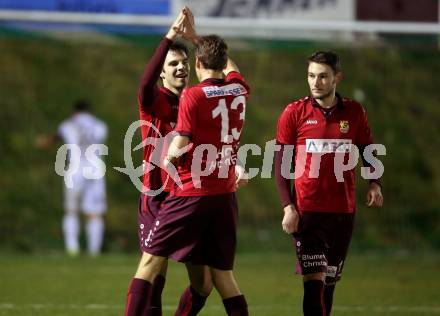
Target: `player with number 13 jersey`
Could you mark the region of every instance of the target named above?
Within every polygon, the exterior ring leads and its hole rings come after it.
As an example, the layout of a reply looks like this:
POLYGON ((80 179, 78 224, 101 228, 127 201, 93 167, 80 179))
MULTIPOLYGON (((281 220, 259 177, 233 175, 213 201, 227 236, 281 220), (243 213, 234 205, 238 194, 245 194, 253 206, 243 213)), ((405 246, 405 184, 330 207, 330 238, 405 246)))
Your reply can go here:
POLYGON ((240 73, 236 71, 228 72, 224 79, 212 78, 207 79, 194 86, 185 89, 181 95, 177 125, 175 129, 181 136, 188 136, 191 140, 191 148, 181 159, 178 170, 179 176, 182 183, 182 188, 176 185, 173 193, 178 196, 189 196, 212 195, 235 192, 235 167, 240 138, 245 118, 246 100, 249 94, 249 87, 240 73))

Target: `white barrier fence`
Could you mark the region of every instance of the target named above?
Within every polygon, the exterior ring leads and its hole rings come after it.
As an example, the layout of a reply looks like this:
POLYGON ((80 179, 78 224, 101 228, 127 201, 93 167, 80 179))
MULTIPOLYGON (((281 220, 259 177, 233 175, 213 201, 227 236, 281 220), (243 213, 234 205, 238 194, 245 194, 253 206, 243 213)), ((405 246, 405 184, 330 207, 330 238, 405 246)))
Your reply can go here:
MULTIPOLYGON (((360 33, 374 34, 381 33, 410 34, 440 34, 440 23, 393 22, 379 22, 320 20, 301 20, 257 18, 227 18, 197 17, 196 24, 200 34, 215 32, 221 35, 233 37, 278 38, 288 38, 309 37, 303 35, 312 33, 321 34, 331 32, 336 34, 341 33, 345 34, 360 33)), ((80 24, 113 25, 142 26, 161 26, 168 27, 175 17, 168 16, 146 15, 79 13, 43 11, 0 10, 0 21, 11 21, 80 24)))

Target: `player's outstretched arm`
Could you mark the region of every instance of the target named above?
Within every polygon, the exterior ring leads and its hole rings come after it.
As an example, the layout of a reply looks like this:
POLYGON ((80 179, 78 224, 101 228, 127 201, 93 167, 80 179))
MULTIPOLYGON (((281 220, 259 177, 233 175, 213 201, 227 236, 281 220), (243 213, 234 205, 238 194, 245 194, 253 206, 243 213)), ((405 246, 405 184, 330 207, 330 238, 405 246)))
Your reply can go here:
POLYGON ((165 37, 172 41, 174 41, 184 30, 187 17, 186 11, 187 7, 184 7, 180 12, 179 14, 171 26, 168 32, 165 37))
POLYGON ((292 184, 290 179, 284 177, 282 172, 283 162, 282 164, 285 147, 285 145, 279 144, 281 146, 280 150, 275 153, 275 175, 277 188, 280 196, 283 208, 284 214, 282 222, 282 228, 285 232, 290 234, 297 232, 298 228, 299 219, 299 215, 294 205, 295 198, 295 194, 294 189, 292 192, 292 184))
POLYGON ((183 11, 185 15, 184 28, 182 33, 181 34, 185 39, 191 42, 195 45, 197 45, 198 41, 198 36, 196 31, 195 22, 193 14, 189 8, 185 7, 183 11))
POLYGON ((230 72, 234 71, 236 72, 240 72, 238 67, 234 61, 230 58, 228 57, 227 65, 223 71, 224 75, 227 76, 230 72))
POLYGON ((179 33, 177 30, 182 29, 186 18, 182 8, 182 10, 171 26, 165 37, 161 42, 146 66, 141 79, 138 96, 139 102, 142 106, 147 107, 151 105, 152 103, 154 93, 157 88, 156 84, 160 77, 169 48, 174 40, 178 37, 179 33))

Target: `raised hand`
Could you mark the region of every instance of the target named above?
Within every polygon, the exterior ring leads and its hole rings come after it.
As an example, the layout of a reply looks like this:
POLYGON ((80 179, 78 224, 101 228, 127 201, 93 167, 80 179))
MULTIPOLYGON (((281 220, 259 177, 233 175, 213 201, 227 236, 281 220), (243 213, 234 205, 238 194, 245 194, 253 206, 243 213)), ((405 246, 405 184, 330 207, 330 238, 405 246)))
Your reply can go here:
POLYGON ((198 37, 195 28, 194 16, 189 8, 185 6, 181 11, 179 15, 176 19, 172 25, 167 35, 168 39, 174 40, 177 36, 181 36, 195 45, 197 44, 198 37))
POLYGON ((194 17, 191 11, 188 7, 184 7, 183 12, 184 13, 186 18, 184 22, 185 27, 184 28, 182 35, 185 39, 191 42, 195 45, 197 45, 197 43, 198 37, 195 28, 195 24, 194 17))
POLYGON ((185 27, 184 23, 185 23, 186 16, 184 13, 184 9, 182 9, 177 17, 171 26, 167 34, 166 35, 167 38, 174 41, 180 34, 182 34, 185 27))

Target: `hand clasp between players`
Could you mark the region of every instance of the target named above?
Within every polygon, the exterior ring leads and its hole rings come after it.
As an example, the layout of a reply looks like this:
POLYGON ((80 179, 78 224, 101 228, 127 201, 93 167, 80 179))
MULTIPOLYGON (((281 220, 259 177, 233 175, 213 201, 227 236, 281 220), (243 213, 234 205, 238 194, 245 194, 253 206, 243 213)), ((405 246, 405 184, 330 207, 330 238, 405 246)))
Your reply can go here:
POLYGON ((166 36, 169 39, 173 40, 179 35, 196 45, 198 36, 195 30, 195 26, 194 17, 190 9, 185 6, 180 13, 172 25, 169 31, 166 36))

